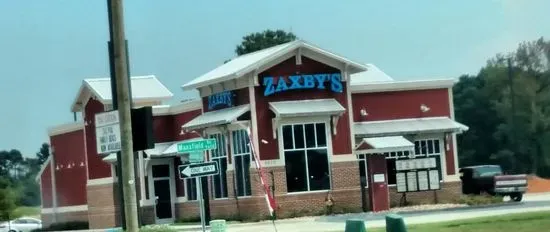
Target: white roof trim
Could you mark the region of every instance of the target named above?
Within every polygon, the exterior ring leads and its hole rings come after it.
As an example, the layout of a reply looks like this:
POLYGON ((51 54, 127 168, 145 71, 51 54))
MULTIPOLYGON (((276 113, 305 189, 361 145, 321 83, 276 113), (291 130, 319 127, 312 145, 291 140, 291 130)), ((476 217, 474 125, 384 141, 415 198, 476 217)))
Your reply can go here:
POLYGON ((389 136, 424 133, 446 133, 444 132, 460 133, 468 130, 468 127, 453 120, 447 117, 427 117, 425 118, 415 118, 391 120, 364 122, 355 122, 354 124, 355 136, 372 137, 389 136))
POLYGON ((202 108, 202 101, 199 99, 189 101, 185 102, 175 105, 164 105, 152 106, 154 116, 174 115, 197 110, 201 110, 202 108))
POLYGON ((349 65, 359 71, 365 71, 368 69, 366 65, 358 63, 315 46, 303 40, 296 40, 291 42, 275 46, 237 57, 226 63, 208 72, 181 86, 185 90, 189 90, 203 87, 228 80, 236 79, 265 65, 299 48, 310 50, 314 52, 349 65))
POLYGON ((410 151, 414 150, 415 145, 411 142, 402 136, 388 136, 384 137, 363 138, 361 142, 357 147, 358 149, 364 144, 368 144, 371 148, 369 149, 362 149, 355 152, 358 153, 381 153, 399 151, 410 151))
POLYGON ((71 132, 80 130, 84 128, 84 123, 82 122, 76 122, 72 123, 69 123, 56 126, 52 127, 48 129, 48 134, 50 137, 71 132))
MULTIPOLYGON (((173 97, 173 93, 168 90, 154 75, 149 75, 145 76, 135 76, 131 77, 131 84, 133 99, 134 104, 157 102, 169 99, 173 97), (148 95, 144 95, 143 92, 152 92, 155 94, 148 95), (151 83, 144 84, 142 80, 149 80, 151 83)), ((93 78, 91 79, 84 79, 71 108, 73 112, 78 112, 85 106, 79 103, 81 103, 87 99, 83 99, 86 95, 86 91, 91 92, 93 96, 96 96, 99 101, 104 104, 112 104, 110 78, 93 78), (99 85, 96 83, 102 83, 103 85, 99 85)))
POLYGON ((193 119, 182 126, 182 129, 191 130, 209 127, 225 124, 228 124, 234 121, 240 116, 250 110, 250 104, 245 104, 247 105, 242 105, 234 107, 213 111, 207 112, 193 119))
POLYGON ((276 117, 289 117, 308 116, 331 115, 335 115, 340 114, 345 112, 345 108, 337 101, 334 99, 316 99, 314 100, 301 100, 289 101, 269 102, 269 106, 271 110, 275 113, 276 117))
POLYGON ((436 79, 432 80, 428 80, 406 81, 382 81, 378 82, 362 83, 352 84, 350 88, 353 93, 360 93, 383 92, 397 91, 416 90, 436 89, 445 88, 451 88, 457 81, 454 79, 436 79))
POLYGON ((47 159, 42 165, 40 169, 35 178, 35 182, 39 182, 41 179, 42 174, 45 170, 45 169, 51 161, 53 156, 53 154, 50 154, 47 159))

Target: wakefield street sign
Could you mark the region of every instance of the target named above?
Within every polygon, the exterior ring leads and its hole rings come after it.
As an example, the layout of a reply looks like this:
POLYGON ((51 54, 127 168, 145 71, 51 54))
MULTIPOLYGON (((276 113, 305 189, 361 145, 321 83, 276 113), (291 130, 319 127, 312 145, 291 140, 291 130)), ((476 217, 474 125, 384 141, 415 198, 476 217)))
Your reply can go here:
POLYGON ((218 174, 219 170, 218 167, 217 162, 213 161, 211 162, 199 163, 186 165, 182 165, 178 166, 180 177, 182 179, 207 176, 214 175, 218 174))
POLYGON ((177 144, 177 149, 178 153, 185 153, 196 152, 215 149, 217 148, 217 144, 215 139, 203 139, 205 140, 200 140, 194 141, 184 142, 177 144))
POLYGON ((96 114, 95 117, 96 137, 97 151, 98 154, 103 154, 116 152, 121 150, 121 141, 120 130, 118 110, 106 112, 96 114))

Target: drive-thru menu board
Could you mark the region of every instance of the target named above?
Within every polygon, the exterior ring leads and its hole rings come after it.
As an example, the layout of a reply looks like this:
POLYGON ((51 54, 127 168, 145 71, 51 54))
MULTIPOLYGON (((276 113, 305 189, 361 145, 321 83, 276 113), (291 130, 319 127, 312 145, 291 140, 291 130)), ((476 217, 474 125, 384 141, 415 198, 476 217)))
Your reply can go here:
POLYGON ((412 159, 396 160, 396 178, 397 192, 411 192, 432 190, 436 190, 440 189, 439 178, 439 170, 435 169, 437 168, 436 157, 430 157, 428 158, 412 159))

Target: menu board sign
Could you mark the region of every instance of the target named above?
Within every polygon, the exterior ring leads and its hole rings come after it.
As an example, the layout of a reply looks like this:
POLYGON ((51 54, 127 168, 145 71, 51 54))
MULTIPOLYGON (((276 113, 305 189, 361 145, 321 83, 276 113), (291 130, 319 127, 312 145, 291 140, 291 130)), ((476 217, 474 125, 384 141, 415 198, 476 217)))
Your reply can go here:
POLYGON ((396 182, 397 192, 414 192, 419 191, 438 190, 440 189, 440 185, 439 170, 416 170, 418 171, 396 172, 396 182))
POLYGON ((413 170, 420 169, 429 169, 436 168, 437 166, 435 157, 428 157, 430 158, 409 159, 400 160, 396 160, 396 170, 399 171, 413 170))
POLYGON ((429 171, 430 189, 434 190, 439 189, 440 189, 439 171, 437 170, 431 170, 429 171))
POLYGON ((428 171, 419 171, 417 172, 418 176, 418 190, 420 191, 424 191, 429 189, 429 182, 428 175, 428 171))
POLYGON ((407 187, 406 176, 404 172, 400 172, 396 174, 396 180, 397 192, 405 192, 407 191, 407 187))
POLYGON ((412 192, 417 191, 417 177, 416 172, 407 172, 407 191, 412 192))

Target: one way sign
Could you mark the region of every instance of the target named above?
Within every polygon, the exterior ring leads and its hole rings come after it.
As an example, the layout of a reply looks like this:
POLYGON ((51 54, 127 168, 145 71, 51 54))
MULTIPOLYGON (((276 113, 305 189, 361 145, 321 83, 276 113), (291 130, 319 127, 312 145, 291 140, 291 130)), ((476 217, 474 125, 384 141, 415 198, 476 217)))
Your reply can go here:
POLYGON ((206 162, 204 163, 198 163, 186 165, 182 165, 178 166, 180 177, 182 179, 207 176, 218 174, 219 171, 217 162, 206 162))

